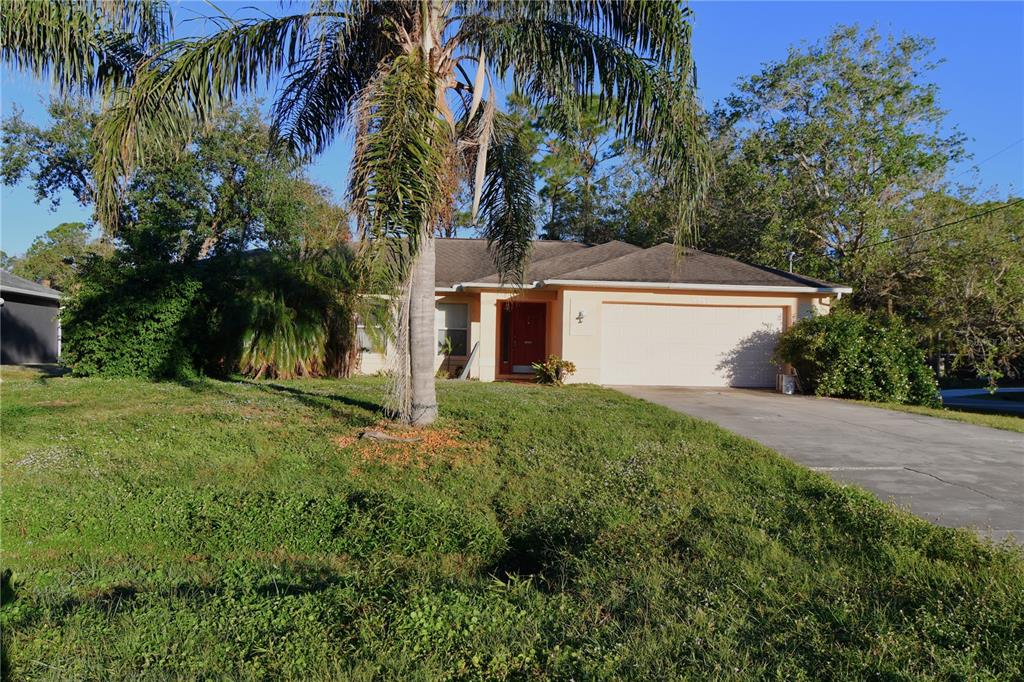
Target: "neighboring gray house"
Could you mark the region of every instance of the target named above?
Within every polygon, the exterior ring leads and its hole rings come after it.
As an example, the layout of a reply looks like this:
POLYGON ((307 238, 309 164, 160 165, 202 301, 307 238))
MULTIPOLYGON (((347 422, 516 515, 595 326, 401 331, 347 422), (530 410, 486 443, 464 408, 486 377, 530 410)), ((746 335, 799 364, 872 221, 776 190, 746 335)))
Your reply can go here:
POLYGON ((0 270, 0 364, 32 364, 57 362, 60 351, 60 332, 59 311, 61 292, 0 270))

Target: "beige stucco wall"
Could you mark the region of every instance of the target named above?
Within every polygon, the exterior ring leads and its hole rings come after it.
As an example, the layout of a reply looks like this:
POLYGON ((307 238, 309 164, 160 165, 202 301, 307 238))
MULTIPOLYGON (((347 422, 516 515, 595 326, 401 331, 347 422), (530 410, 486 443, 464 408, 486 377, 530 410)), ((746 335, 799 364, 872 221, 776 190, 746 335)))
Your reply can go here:
MULTIPOLYGON (((480 297, 474 293, 440 293, 435 295, 435 303, 468 303, 469 324, 468 353, 472 352, 473 345, 480 336, 480 297)), ((383 353, 367 351, 361 354, 358 372, 364 374, 373 374, 384 371, 387 367, 387 356, 383 353)), ((465 366, 468 356, 453 356, 451 358, 451 367, 453 371, 461 366, 465 366)), ((435 359, 435 370, 439 369, 445 360, 443 356, 437 355, 435 359)), ((472 377, 478 376, 477 371, 472 371, 472 377)), ((479 362, 474 362, 474 366, 478 366, 479 362)))
MULTIPOLYGON (((641 303, 665 305, 737 306, 775 307, 783 309, 785 328, 797 320, 811 315, 828 313, 831 301, 830 296, 744 293, 626 289, 559 288, 555 289, 515 291, 498 289, 455 293, 443 293, 436 296, 437 302, 465 303, 469 305, 470 326, 468 344, 469 353, 478 342, 479 347, 471 369, 471 378, 489 382, 499 378, 499 304, 514 297, 522 302, 548 302, 547 334, 545 355, 556 354, 575 363, 578 371, 569 380, 573 382, 601 383, 601 350, 602 306, 606 303, 641 303)), ((380 353, 363 353, 359 371, 370 374, 383 370, 387 361, 380 353)), ((452 367, 463 365, 467 358, 452 357, 452 367)), ((435 366, 440 367, 444 358, 438 355, 435 366)))

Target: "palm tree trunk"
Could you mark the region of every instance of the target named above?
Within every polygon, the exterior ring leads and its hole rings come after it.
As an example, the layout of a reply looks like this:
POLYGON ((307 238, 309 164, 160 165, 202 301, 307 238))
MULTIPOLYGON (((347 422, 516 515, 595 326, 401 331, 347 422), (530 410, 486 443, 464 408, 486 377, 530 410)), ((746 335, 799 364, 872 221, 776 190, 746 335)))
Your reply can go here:
POLYGON ((435 282, 435 251, 434 236, 423 237, 411 274, 409 335, 411 405, 410 422, 413 426, 422 427, 433 423, 437 415, 434 363, 436 343, 434 290, 435 282))

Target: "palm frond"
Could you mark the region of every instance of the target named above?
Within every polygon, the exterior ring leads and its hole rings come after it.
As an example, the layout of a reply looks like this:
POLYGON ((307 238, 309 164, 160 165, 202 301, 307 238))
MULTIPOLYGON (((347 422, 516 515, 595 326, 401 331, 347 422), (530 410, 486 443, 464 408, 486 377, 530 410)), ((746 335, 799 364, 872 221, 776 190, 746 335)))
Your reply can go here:
POLYGON ((498 2, 492 4, 489 14, 500 17, 536 21, 553 21, 585 27, 653 60, 664 67, 669 68, 679 61, 688 59, 689 45, 687 22, 692 12, 682 3, 652 0, 538 0, 533 2, 512 3, 498 2))
POLYGON ((506 114, 495 111, 490 153, 487 158, 487 173, 483 188, 481 219, 483 236, 487 239, 489 250, 503 280, 522 284, 523 269, 529 254, 535 227, 533 222, 534 178, 530 148, 516 122, 506 114))
POLYGON ((390 3, 373 3, 349 11, 343 30, 325 30, 317 40, 308 42, 300 58, 286 76, 286 81, 273 108, 274 133, 296 153, 321 154, 349 120, 360 94, 377 72, 380 64, 400 55, 400 47, 388 35, 391 24, 404 20, 402 8, 390 3))
POLYGON ((679 199, 676 226, 676 244, 682 247, 696 238, 696 210, 706 195, 712 169, 703 114, 697 98, 690 55, 690 29, 682 14, 668 13, 676 23, 670 28, 647 3, 624 3, 616 10, 607 3, 511 3, 512 7, 492 14, 467 17, 459 32, 468 45, 485 49, 502 73, 511 71, 516 88, 563 119, 568 126, 578 115, 578 103, 583 97, 597 93, 600 116, 616 125, 617 133, 654 160, 654 165, 679 199))
POLYGON ((354 360, 355 334, 352 315, 355 305, 351 266, 352 254, 345 244, 331 248, 313 249, 301 253, 257 254, 243 261, 218 262, 216 256, 209 266, 215 270, 212 276, 219 284, 228 280, 225 308, 220 312, 220 335, 225 341, 223 366, 237 369, 248 376, 287 378, 294 376, 345 376, 354 360))
POLYGON ((240 372, 258 379, 267 376, 286 379, 296 376, 310 376, 317 372, 324 361, 326 353, 327 332, 322 315, 306 314, 289 306, 281 295, 272 293, 252 300, 253 315, 248 329, 242 340, 242 352, 240 360, 240 372))
POLYGON ((491 20, 483 16, 466 24, 470 35, 490 52, 500 72, 510 71, 516 88, 541 105, 559 104, 591 94, 596 88, 602 114, 616 122, 621 132, 641 142, 651 139, 657 109, 673 96, 659 87, 658 68, 649 61, 611 39, 570 23, 552 21, 514 20, 491 20))
POLYGON ((219 107, 269 81, 275 73, 296 62, 306 42, 310 22, 317 19, 308 15, 293 15, 280 18, 236 23, 211 36, 173 41, 165 45, 137 71, 131 88, 120 94, 101 120, 96 131, 96 158, 94 172, 97 189, 97 212, 101 222, 112 232, 118 228, 120 186, 134 168, 144 164, 149 155, 157 151, 180 150, 190 141, 197 126, 206 125, 219 107))
POLYGON ((442 189, 446 176, 447 147, 452 144, 451 132, 437 112, 437 79, 417 51, 396 58, 370 82, 360 101, 349 192, 351 206, 365 240, 362 258, 365 272, 372 282, 371 287, 395 290, 404 282, 412 260, 417 254, 421 240, 428 237, 450 197, 446 197, 442 189))
POLYGON ((172 28, 171 16, 168 4, 165 0, 86 0, 83 4, 95 4, 100 13, 110 21, 117 30, 124 34, 133 36, 136 43, 148 49, 161 44, 169 38, 172 28))
POLYGON ((8 0, 0 13, 0 57, 16 68, 26 70, 41 78, 49 77, 60 91, 77 91, 91 95, 98 92, 108 96, 117 89, 130 84, 136 67, 146 56, 146 50, 164 40, 169 29, 169 15, 164 2, 116 2, 93 0, 78 2, 65 2, 34 0, 8 0))

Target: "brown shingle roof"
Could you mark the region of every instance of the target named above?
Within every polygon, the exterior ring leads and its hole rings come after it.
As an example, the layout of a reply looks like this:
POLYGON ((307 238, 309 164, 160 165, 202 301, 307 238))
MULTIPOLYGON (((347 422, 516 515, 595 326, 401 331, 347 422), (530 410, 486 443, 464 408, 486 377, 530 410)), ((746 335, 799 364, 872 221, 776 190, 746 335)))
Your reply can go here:
MULTIPOLYGON (((493 275, 497 281, 495 264, 487 248, 487 241, 482 239, 437 239, 435 243, 436 254, 435 287, 450 287, 455 284, 467 282, 478 282, 493 275)), ((585 245, 573 242, 537 240, 533 245, 531 263, 587 248, 585 245)))
MULTIPOLYGON (((640 251, 640 247, 619 241, 612 241, 595 246, 578 249, 567 253, 563 253, 540 259, 534 257, 526 270, 524 282, 528 283, 546 279, 556 278, 562 274, 605 262, 633 252, 640 251)), ((500 279, 497 273, 476 281, 492 283, 499 283, 500 279)))
MULTIPOLYGON (((726 257, 686 248, 683 258, 679 259, 673 244, 663 244, 645 249, 618 241, 592 246, 571 242, 551 241, 535 241, 523 283, 550 280, 601 281, 754 286, 777 286, 827 288, 841 286, 820 280, 761 266, 751 265, 726 257)), ((436 286, 445 288, 464 283, 500 284, 500 280, 484 239, 437 239, 436 286)))
POLYGON ((827 282, 766 267, 747 264, 730 258, 687 248, 683 257, 678 259, 675 247, 671 244, 661 244, 594 265, 548 278, 558 280, 584 280, 618 282, 644 282, 758 286, 785 286, 832 287, 836 285, 827 282))

